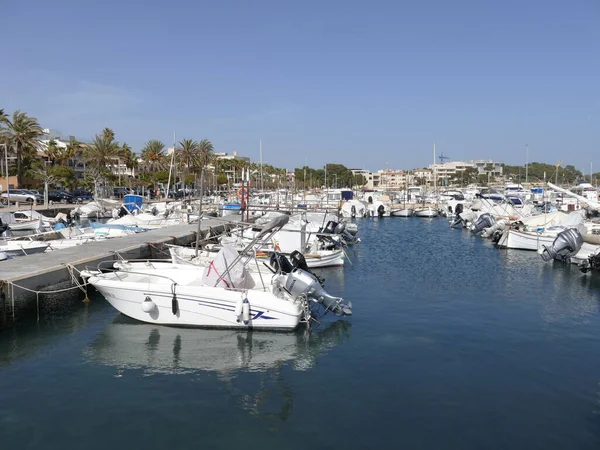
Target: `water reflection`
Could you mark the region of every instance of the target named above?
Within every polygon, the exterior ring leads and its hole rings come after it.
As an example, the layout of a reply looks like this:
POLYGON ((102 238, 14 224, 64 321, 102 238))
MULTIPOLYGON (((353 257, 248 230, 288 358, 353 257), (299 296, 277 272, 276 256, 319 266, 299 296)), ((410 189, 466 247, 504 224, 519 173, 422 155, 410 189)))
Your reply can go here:
POLYGON ((350 322, 341 320, 315 327, 310 331, 303 330, 293 333, 272 333, 230 330, 214 330, 171 328, 136 322, 119 315, 84 349, 83 353, 88 362, 115 367, 115 377, 128 376, 128 370, 142 370, 145 375, 172 374, 193 376, 205 371, 214 373, 230 395, 242 409, 264 420, 279 422, 285 422, 292 412, 295 396, 290 386, 284 379, 283 371, 288 365, 297 371, 305 371, 315 366, 317 358, 350 338, 350 322))
POLYGON ((306 370, 313 367, 318 357, 350 337, 350 322, 341 320, 315 327, 309 332, 302 330, 292 333, 272 333, 231 330, 188 329, 158 326, 136 322, 120 315, 107 325, 94 341, 85 348, 84 355, 91 362, 104 365, 114 366, 121 375, 125 369, 142 369, 146 375, 157 374, 178 374, 200 371, 211 371, 226 375, 231 372, 242 370, 248 372, 260 372, 279 367, 284 363, 290 363, 295 370, 306 370))

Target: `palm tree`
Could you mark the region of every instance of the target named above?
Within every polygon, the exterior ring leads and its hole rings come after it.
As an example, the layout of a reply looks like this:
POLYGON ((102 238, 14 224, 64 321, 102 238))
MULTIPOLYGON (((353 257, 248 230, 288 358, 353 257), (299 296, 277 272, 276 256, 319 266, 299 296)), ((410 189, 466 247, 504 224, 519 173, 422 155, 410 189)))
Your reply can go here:
MULTIPOLYGON (((85 149, 85 145, 72 137, 68 145, 67 143, 66 155, 68 156, 67 161, 72 160, 73 162, 72 166, 75 171, 77 164, 77 159, 82 157, 84 153, 85 149)), ((85 161, 84 164, 84 171, 83 176, 85 179, 85 161)))
POLYGON ((24 170, 23 161, 25 158, 34 156, 37 151, 38 143, 37 138, 43 135, 43 131, 36 118, 30 117, 25 113, 18 110, 13 113, 12 118, 3 113, 0 116, 0 125, 4 125, 5 128, 0 129, 0 132, 7 144, 12 147, 17 159, 17 173, 18 185, 22 187, 24 170))
POLYGON ((186 176, 190 170, 196 166, 198 162, 199 158, 199 143, 191 139, 184 139, 179 143, 180 147, 176 149, 176 156, 182 164, 183 179, 182 188, 186 187, 185 186, 186 176))
POLYGON ((135 176, 134 170, 138 167, 138 162, 137 153, 133 152, 131 148, 128 144, 124 143, 121 148, 122 159, 127 169, 132 170, 132 176, 135 176))
POLYGON ((214 148, 212 143, 207 139, 202 139, 198 145, 198 161, 201 167, 203 168, 207 165, 212 161, 213 157, 214 148))
POLYGON ((51 163, 53 165, 56 163, 59 155, 60 149, 55 140, 51 139, 48 144, 47 149, 45 153, 47 158, 51 163))
POLYGON ((144 164, 148 167, 150 171, 163 170, 167 164, 166 157, 164 152, 165 146, 161 141, 154 139, 147 142, 141 152, 141 157, 144 162, 144 164))
POLYGON ((120 150, 121 150, 118 144, 114 139, 114 133, 106 127, 101 135, 95 135, 92 144, 87 147, 84 152, 83 158, 85 162, 90 163, 98 168, 102 169, 106 168, 107 164, 113 164, 114 160, 119 157, 120 150))

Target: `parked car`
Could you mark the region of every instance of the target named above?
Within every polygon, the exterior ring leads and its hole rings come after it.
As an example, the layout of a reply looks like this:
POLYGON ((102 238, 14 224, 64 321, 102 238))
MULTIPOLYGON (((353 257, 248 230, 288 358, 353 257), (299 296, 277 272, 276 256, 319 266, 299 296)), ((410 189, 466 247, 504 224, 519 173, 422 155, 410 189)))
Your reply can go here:
POLYGON ((65 191, 57 190, 53 190, 55 191, 49 191, 48 194, 48 200, 50 201, 64 203, 73 203, 74 201, 74 196, 69 193, 65 191))
POLYGON ((84 201, 93 200, 93 196, 90 191, 80 190, 73 190, 71 193, 75 200, 78 201, 84 201))
POLYGON ((126 187, 114 187, 113 189, 113 193, 112 195, 117 198, 122 198, 126 195, 130 194, 130 189, 126 187))
POLYGON ((28 190, 22 189, 10 189, 9 192, 5 191, 0 194, 0 200, 2 204, 7 205, 9 201, 9 197, 11 203, 20 202, 27 202, 31 203, 35 202, 39 203, 43 203, 44 198, 40 195, 28 190))

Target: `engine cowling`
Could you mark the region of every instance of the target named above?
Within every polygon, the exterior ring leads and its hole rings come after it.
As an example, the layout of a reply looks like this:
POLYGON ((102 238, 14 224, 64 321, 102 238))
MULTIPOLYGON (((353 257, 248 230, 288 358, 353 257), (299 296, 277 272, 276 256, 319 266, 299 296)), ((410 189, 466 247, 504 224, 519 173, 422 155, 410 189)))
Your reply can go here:
POLYGON ((555 259, 563 259, 578 253, 583 243, 583 237, 578 229, 570 228, 559 233, 556 237, 552 245, 548 246, 542 245, 543 249, 540 255, 545 262, 555 259))
POLYGON ((285 283, 286 290, 295 297, 303 295, 308 299, 322 304, 327 309, 333 311, 337 316, 352 315, 351 305, 343 303, 342 297, 334 297, 327 293, 321 285, 316 277, 305 271, 297 268, 288 274, 285 283))
POLYGON ((485 213, 480 215, 473 225, 471 231, 475 234, 480 233, 484 228, 488 228, 492 226, 495 222, 494 218, 488 213, 485 213))

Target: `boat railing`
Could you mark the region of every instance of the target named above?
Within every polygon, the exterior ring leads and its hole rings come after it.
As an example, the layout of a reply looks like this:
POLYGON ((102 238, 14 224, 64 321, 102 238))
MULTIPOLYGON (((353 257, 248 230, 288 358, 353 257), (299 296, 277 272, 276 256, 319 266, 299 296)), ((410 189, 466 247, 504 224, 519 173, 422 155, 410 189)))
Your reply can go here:
MULTIPOLYGON (((121 281, 124 279, 119 276, 118 272, 123 270, 122 269, 114 267, 114 263, 120 261, 100 261, 97 266, 97 271, 101 273, 109 272, 114 273, 117 278, 121 281), (112 266, 106 265, 105 267, 105 263, 112 263, 112 266)), ((160 278, 169 280, 173 285, 179 284, 174 280, 166 275, 150 273, 146 272, 140 272, 131 270, 127 270, 126 273, 131 274, 144 275, 144 276, 160 278)))

